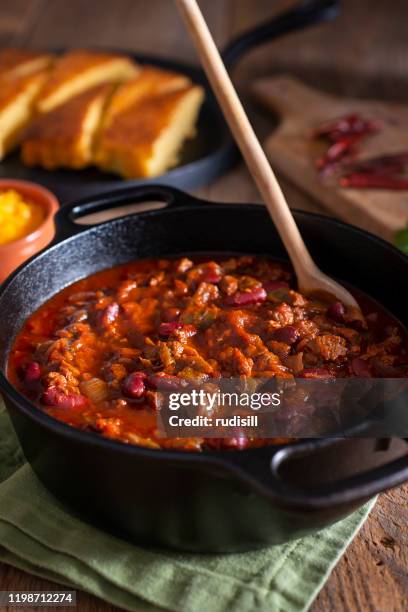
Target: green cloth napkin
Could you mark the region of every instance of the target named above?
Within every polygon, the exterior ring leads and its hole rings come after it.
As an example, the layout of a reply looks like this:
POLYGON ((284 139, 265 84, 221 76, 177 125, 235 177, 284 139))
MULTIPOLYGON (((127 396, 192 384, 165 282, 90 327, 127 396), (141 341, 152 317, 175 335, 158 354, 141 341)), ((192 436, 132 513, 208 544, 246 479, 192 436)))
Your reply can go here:
POLYGON ((90 592, 123 609, 149 612, 160 609, 187 612, 253 612, 298 611, 307 609, 327 578, 331 570, 366 518, 374 502, 368 504, 347 518, 318 534, 282 545, 244 554, 222 555, 193 555, 143 549, 103 532, 71 516, 43 487, 25 462, 9 419, 0 400, 0 560, 34 574, 90 592))

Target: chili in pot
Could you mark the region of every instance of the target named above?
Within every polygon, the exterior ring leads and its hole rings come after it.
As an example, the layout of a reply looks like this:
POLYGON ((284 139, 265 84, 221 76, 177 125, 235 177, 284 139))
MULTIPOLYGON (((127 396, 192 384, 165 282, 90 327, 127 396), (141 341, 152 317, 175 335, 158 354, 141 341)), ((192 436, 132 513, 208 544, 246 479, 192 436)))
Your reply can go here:
POLYGON ((313 379, 356 377, 400 377, 408 375, 408 361, 400 330, 370 301, 364 304, 367 328, 349 316, 341 302, 326 303, 306 297, 293 288, 293 275, 287 267, 273 260, 250 256, 226 258, 190 258, 147 260, 135 262, 97 273, 68 287, 52 298, 28 319, 17 339, 9 361, 9 376, 14 385, 46 413, 72 426, 125 442, 155 448, 165 447, 199 451, 208 448, 242 448, 271 444, 274 440, 246 439, 237 445, 235 439, 169 438, 158 437, 156 427, 156 390, 159 385, 177 389, 182 380, 209 381, 222 377, 302 378, 313 379))

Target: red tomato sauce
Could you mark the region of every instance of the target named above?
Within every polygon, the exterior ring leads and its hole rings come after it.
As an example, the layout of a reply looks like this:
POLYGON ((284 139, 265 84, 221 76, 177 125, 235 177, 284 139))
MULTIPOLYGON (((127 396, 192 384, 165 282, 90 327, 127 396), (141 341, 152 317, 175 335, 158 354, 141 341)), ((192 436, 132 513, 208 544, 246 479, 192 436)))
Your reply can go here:
POLYGON ((244 448, 274 443, 282 440, 237 438, 211 439, 194 438, 172 439, 158 436, 156 420, 157 388, 161 384, 177 387, 179 380, 210 381, 221 377, 304 378, 373 377, 406 377, 408 373, 407 355, 400 329, 374 302, 364 301, 366 324, 360 322, 339 302, 329 303, 307 298, 295 289, 293 274, 282 264, 265 258, 242 256, 229 258, 198 259, 182 258, 138 261, 95 274, 68 287, 49 300, 26 321, 16 341, 9 360, 8 377, 17 389, 49 415, 74 427, 124 442, 155 448, 174 448, 197 451, 212 448, 244 448))

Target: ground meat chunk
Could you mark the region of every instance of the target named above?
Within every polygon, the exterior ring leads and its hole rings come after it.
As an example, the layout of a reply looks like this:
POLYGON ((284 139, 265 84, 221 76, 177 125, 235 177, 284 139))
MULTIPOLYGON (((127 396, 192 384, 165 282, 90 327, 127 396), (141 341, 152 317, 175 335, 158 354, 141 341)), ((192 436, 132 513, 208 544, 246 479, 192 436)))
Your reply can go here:
POLYGON ((291 290, 290 289, 291 304, 294 306, 305 306, 307 303, 307 299, 299 293, 295 291, 291 290))
POLYGON ((101 418, 96 419, 95 426, 96 430, 102 433, 109 438, 119 438, 120 436, 122 425, 121 420, 117 418, 105 418, 99 417, 101 418))
POLYGON ((282 327, 284 326, 293 324, 294 318, 293 310, 291 306, 285 302, 284 302, 273 308, 270 312, 270 316, 272 320, 278 322, 282 327))
POLYGON ((225 275, 222 279, 220 283, 220 287, 222 292, 227 295, 231 295, 235 293, 238 289, 238 283, 237 279, 233 276, 229 275, 225 275))
POLYGON ((336 335, 327 334, 325 335, 318 336, 308 342, 307 347, 315 354, 320 357, 325 361, 334 361, 347 354, 346 342, 344 338, 336 335))
POLYGON ((237 375, 251 376, 253 365, 254 363, 252 358, 245 356, 243 352, 239 349, 235 347, 228 347, 223 351, 219 355, 220 360, 224 367, 237 375))
POLYGON ((219 291, 217 286, 211 283, 201 282, 193 296, 192 301, 194 305, 199 307, 208 304, 208 303, 217 299, 219 295, 219 291))
POLYGON ((282 360, 284 364, 292 373, 296 375, 300 373, 304 369, 303 358, 303 353, 301 352, 294 355, 290 355, 282 360))
POLYGON ((267 345, 271 352, 278 356, 281 360, 283 360, 289 355, 290 349, 290 345, 286 344, 287 343, 272 340, 267 343, 267 345))
POLYGON ((190 259, 186 258, 181 258, 178 262, 176 266, 176 272, 180 274, 184 274, 185 273, 193 267, 193 263, 190 259))
POLYGON ((301 338, 311 339, 318 335, 319 331, 319 328, 314 321, 310 320, 302 320, 297 323, 296 328, 301 338))

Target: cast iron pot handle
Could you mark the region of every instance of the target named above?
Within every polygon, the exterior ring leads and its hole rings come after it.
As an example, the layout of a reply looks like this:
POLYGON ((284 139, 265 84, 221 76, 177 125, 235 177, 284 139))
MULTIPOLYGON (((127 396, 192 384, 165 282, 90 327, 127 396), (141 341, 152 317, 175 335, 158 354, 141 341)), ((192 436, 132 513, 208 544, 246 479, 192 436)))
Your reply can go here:
POLYGON ((268 41, 287 33, 301 29, 308 26, 333 19, 339 14, 339 0, 305 0, 291 9, 275 17, 263 24, 242 34, 230 42, 224 50, 222 54, 224 62, 228 68, 231 68, 244 53, 268 41))
MULTIPOLYGON (((55 214, 56 233, 54 241, 56 243, 105 222, 81 225, 74 221, 83 216, 132 204, 145 203, 157 201, 166 204, 166 207, 178 208, 188 206, 204 205, 203 201, 175 188, 161 185, 148 185, 127 188, 109 193, 104 193, 94 197, 88 197, 65 205, 55 214)), ((129 216, 138 212, 129 212, 129 216)))
POLYGON ((307 462, 307 456, 312 452, 338 443, 342 440, 329 438, 316 441, 307 441, 284 447, 274 451, 269 455, 269 459, 255 455, 251 458, 238 457, 232 462, 228 462, 229 468, 239 479, 247 482, 254 489, 262 495, 287 505, 295 509, 300 508, 313 510, 326 508, 365 500, 385 490, 402 484, 408 480, 408 454, 382 465, 362 473, 333 482, 317 486, 304 488, 287 481, 279 473, 280 467, 289 459, 298 457, 307 462))

